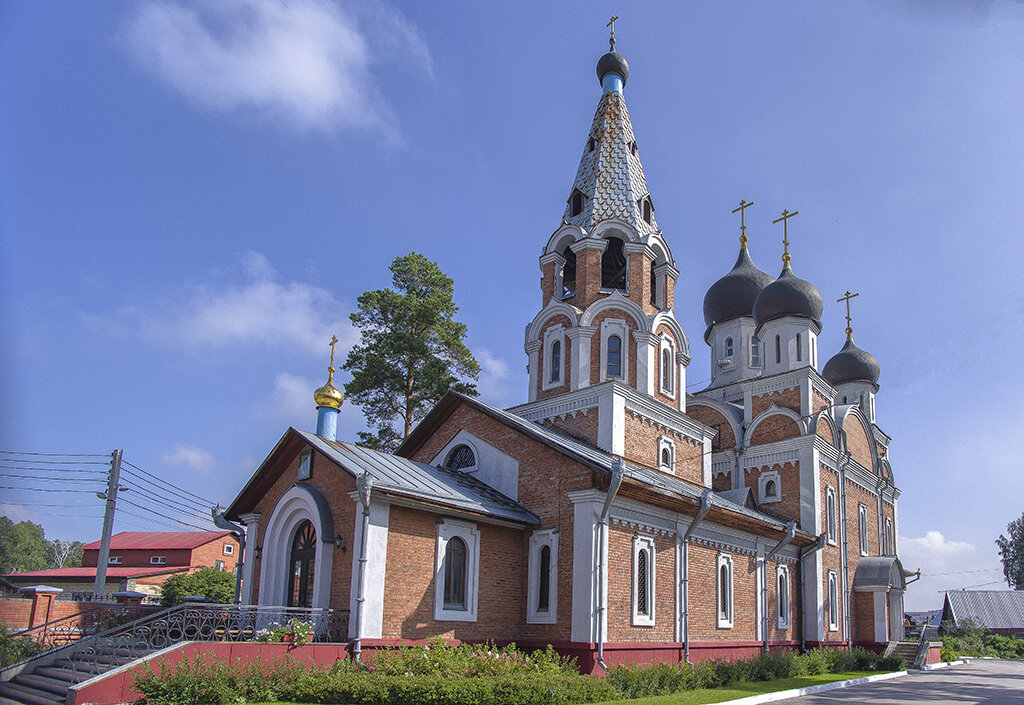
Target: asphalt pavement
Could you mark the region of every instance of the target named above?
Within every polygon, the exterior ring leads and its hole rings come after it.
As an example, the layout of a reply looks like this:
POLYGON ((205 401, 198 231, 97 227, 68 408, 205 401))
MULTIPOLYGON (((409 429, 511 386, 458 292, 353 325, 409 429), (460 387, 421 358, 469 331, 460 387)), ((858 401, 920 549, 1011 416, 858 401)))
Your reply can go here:
POLYGON ((1024 662, 995 659, 977 659, 963 664, 929 671, 911 671, 904 677, 843 688, 815 695, 809 695, 785 700, 786 705, 822 705, 838 703, 868 703, 880 705, 910 705, 944 703, 959 705, 1024 705, 1024 662))

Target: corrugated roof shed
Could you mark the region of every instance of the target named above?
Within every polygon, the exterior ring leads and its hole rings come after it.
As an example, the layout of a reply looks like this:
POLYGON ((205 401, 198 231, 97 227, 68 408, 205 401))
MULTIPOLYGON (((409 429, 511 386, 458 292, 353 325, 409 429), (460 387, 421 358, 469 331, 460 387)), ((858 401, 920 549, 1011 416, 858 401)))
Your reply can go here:
POLYGON ((947 603, 952 611, 952 615, 944 615, 944 619, 950 619, 959 624, 969 619, 989 629, 1024 629, 1024 591, 1016 590, 990 590, 986 591, 964 590, 946 592, 947 603))

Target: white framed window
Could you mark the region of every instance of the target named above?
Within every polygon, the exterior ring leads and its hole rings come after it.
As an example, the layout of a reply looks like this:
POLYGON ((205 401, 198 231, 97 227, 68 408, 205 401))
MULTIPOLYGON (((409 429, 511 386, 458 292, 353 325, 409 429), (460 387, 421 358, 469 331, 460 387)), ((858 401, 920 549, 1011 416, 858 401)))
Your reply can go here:
POLYGON ((867 509, 865 505, 861 503, 858 507, 859 537, 860 551, 862 556, 866 556, 868 553, 868 536, 867 531, 868 527, 867 520, 867 509))
POLYGON ((789 573, 788 566, 781 564, 777 566, 777 577, 776 581, 777 589, 777 625, 779 629, 788 629, 790 625, 790 610, 791 612, 789 573))
POLYGON ((781 339, 779 335, 775 335, 775 350, 776 364, 781 364, 781 339))
POLYGON ((544 623, 551 624, 557 622, 557 596, 558 532, 556 528, 538 530, 532 533, 529 544, 528 581, 528 598, 527 623, 544 623))
POLYGON ((837 576, 835 572, 830 570, 828 573, 828 614, 829 630, 834 631, 838 629, 838 613, 839 609, 838 602, 838 591, 837 576))
POLYGON ((122 565, 123 561, 122 556, 108 556, 108 565, 122 565))
POLYGON ((224 561, 220 560, 216 560, 214 566, 215 570, 219 571, 223 571, 225 567, 225 565, 224 561))
POLYGON ((894 542, 894 534, 893 523, 891 518, 886 517, 884 524, 885 555, 895 555, 894 542))
POLYGON ((448 469, 467 471, 476 466, 477 463, 475 454, 470 446, 464 443, 456 446, 451 449, 446 456, 443 466, 448 469))
POLYGON ((830 485, 826 490, 825 522, 826 538, 828 543, 834 545, 837 543, 836 530, 836 492, 830 485))
POLYGON ((761 347, 759 339, 755 336, 751 336, 750 341, 750 365, 754 368, 759 368, 761 365, 761 347))
POLYGON ((223 555, 234 555, 234 545, 226 542, 223 546, 223 555))
POLYGON ((628 327, 625 321, 620 319, 605 319, 601 324, 601 381, 608 379, 620 379, 625 381, 628 375, 629 363, 628 357, 629 347, 628 327))
POLYGON ((436 549, 434 619, 441 621, 470 621, 474 623, 477 619, 479 554, 479 531, 474 523, 445 518, 438 524, 436 549))
POLYGON ((732 337, 728 337, 724 339, 723 352, 723 358, 731 358, 734 354, 734 342, 732 337))
POLYGON ((300 454, 297 475, 297 480, 308 480, 311 476, 311 451, 307 449, 300 454))
POLYGON ((660 339, 660 390, 662 394, 675 398, 675 381, 677 369, 674 340, 664 335, 660 339))
POLYGON ((655 543, 653 537, 641 536, 635 536, 633 542, 633 579, 632 622, 633 626, 653 626, 655 622, 655 543))
POLYGON ((778 502, 781 501, 781 474, 777 471, 768 471, 760 474, 758 478, 758 494, 759 500, 762 504, 778 502))
POLYGON ((674 442, 669 438, 665 436, 661 436, 658 440, 658 468, 666 472, 675 473, 675 449, 674 442))
POLYGON ((798 332, 796 335, 796 358, 797 362, 802 361, 802 345, 801 336, 798 332))
POLYGON ((721 628, 733 628, 733 560, 730 554, 719 554, 717 560, 716 574, 717 626, 721 628))
POLYGON ((542 384, 542 389, 546 390, 562 386, 566 379, 565 369, 566 355, 565 328, 561 323, 547 328, 544 332, 543 344, 544 358, 544 372, 542 384))
POLYGON ((154 565, 166 565, 167 560, 166 556, 151 556, 150 563, 154 565))

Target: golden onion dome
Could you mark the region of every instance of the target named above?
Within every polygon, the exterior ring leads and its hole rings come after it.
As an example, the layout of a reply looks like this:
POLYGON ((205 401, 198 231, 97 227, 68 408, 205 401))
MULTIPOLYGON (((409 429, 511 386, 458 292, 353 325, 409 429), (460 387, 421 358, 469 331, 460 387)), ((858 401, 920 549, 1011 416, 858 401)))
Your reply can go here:
POLYGON ((328 381, 322 386, 316 389, 313 396, 317 406, 329 407, 337 409, 343 404, 344 399, 341 391, 337 389, 333 383, 333 376, 334 368, 331 367, 328 381))

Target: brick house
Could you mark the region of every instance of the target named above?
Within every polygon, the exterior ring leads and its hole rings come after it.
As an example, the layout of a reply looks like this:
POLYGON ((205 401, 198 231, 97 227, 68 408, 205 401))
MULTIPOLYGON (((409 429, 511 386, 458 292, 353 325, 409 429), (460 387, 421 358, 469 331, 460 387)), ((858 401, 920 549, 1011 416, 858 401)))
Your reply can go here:
MULTIPOLYGON (((234 571, 239 557, 239 543, 229 531, 201 531, 197 532, 120 532, 112 536, 106 575, 106 593, 130 590, 158 596, 162 584, 172 575, 192 571, 204 566, 214 567, 226 571, 234 571)), ((46 584, 73 594, 92 594, 101 542, 97 541, 83 546, 83 566, 42 570, 6 575, 5 579, 18 586, 46 584)))
POLYGON ((629 72, 625 58, 612 50, 597 63, 602 93, 560 224, 543 246, 540 310, 525 330, 530 384, 527 403, 506 410, 454 393, 442 399, 391 457, 334 439, 340 397, 331 380, 317 391, 317 434, 289 429, 232 503, 226 516, 247 526, 243 602, 351 609, 350 634, 362 650, 440 635, 458 639, 512 641, 532 647, 549 643, 579 657, 583 671, 627 661, 752 654, 761 649, 855 643, 877 646, 902 637, 903 569, 896 557, 897 491, 886 453, 890 439, 874 422, 879 363, 849 340, 818 372, 817 335, 821 332, 822 300, 817 288, 793 274, 788 247, 777 280, 755 267, 747 250, 744 223, 737 265, 707 291, 704 308, 713 372, 709 387, 692 395, 685 391, 691 344, 674 313, 678 265, 658 224, 622 92, 629 72))

